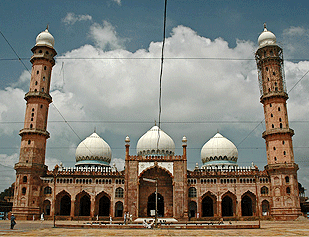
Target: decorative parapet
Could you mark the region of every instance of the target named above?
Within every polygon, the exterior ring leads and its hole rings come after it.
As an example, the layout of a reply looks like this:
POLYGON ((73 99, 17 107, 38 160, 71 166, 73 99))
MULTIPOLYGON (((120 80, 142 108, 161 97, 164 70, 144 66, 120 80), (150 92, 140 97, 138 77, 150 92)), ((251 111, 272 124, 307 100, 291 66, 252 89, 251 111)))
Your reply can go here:
POLYGON ((47 176, 113 176, 115 177, 124 176, 124 171, 118 171, 114 170, 110 167, 95 167, 97 168, 91 167, 84 168, 80 167, 62 167, 60 168, 56 168, 52 170, 47 171, 47 176))
POLYGON ((146 162, 163 161, 177 161, 184 160, 184 157, 180 155, 176 156, 155 156, 157 155, 141 156, 136 155, 134 156, 129 156, 129 160, 134 161, 146 162))

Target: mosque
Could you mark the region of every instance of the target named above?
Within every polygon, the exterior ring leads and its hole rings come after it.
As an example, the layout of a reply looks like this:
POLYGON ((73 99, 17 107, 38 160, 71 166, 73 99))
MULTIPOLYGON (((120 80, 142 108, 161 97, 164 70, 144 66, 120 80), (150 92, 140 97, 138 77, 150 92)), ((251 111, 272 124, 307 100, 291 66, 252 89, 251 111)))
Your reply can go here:
POLYGON ((301 214, 297 175, 298 166, 294 161, 292 138, 294 131, 289 127, 286 103, 288 98, 284 78, 282 49, 277 45, 275 35, 265 28, 258 38, 259 46, 255 54, 261 95, 260 100, 264 108, 266 130, 262 135, 266 142, 267 163, 264 170, 259 170, 257 166, 241 167, 237 166, 238 152, 236 146, 229 140, 219 133, 215 134, 201 149, 202 167, 196 166, 194 170, 187 170, 187 137, 182 137, 182 154, 175 154, 175 145, 173 139, 158 127, 154 126, 139 139, 135 151, 130 150, 130 139, 128 135, 124 140, 125 152, 125 170, 118 170, 114 165, 110 165, 112 154, 110 146, 95 132, 80 143, 76 150, 76 167, 65 167, 56 165, 52 171, 45 164, 46 141, 50 133, 46 130, 49 104, 53 101, 49 93, 52 67, 55 63, 54 39, 47 29, 37 36, 31 59, 32 69, 29 92, 25 94, 26 106, 24 128, 20 130, 21 142, 19 162, 15 164, 16 180, 14 193, 13 212, 19 219, 38 218, 41 213, 45 213, 45 218, 54 218, 68 220, 82 219, 86 220, 114 218, 121 218, 129 211, 133 219, 154 216, 157 200, 157 213, 159 217, 173 218, 177 220, 214 220, 223 218, 241 220, 263 218, 281 220, 294 220, 301 214))

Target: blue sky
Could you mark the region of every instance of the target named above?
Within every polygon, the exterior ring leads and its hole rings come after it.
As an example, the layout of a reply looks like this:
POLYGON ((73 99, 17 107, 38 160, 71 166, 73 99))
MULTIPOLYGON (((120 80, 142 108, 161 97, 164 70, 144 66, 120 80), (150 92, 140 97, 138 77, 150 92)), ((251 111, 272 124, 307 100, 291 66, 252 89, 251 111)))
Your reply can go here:
MULTIPOLYGON (((193 168, 196 162, 201 166, 200 149, 218 130, 238 147, 239 154, 238 165, 249 166, 252 161, 262 170, 266 163, 265 144, 261 136, 265 126, 262 121, 264 117, 262 106, 259 102, 259 93, 254 53, 257 48, 257 39, 263 28, 263 23, 267 22, 267 28, 276 35, 278 43, 284 48, 285 68, 288 91, 309 70, 308 19, 309 2, 305 1, 235 1, 169 0, 167 6, 166 57, 177 58, 187 58, 194 57, 251 59, 234 61, 214 60, 167 59, 164 66, 163 77, 162 129, 174 139, 176 146, 176 153, 181 155, 181 138, 185 135, 188 139, 189 169, 193 168)), ((124 156, 124 137, 129 134, 131 141, 131 154, 135 154, 136 142, 154 123, 158 116, 159 70, 160 60, 139 60, 133 58, 160 58, 162 41, 164 1, 126 1, 122 0, 92 1, 16 1, 0 1, 0 30, 30 71, 31 48, 35 45, 35 37, 49 25, 49 29, 55 40, 55 48, 58 54, 52 76, 51 93, 55 105, 70 124, 81 139, 90 135, 96 126, 97 133, 111 146, 114 160, 120 167, 124 156), (133 59, 109 60, 89 60, 79 58, 103 58, 121 57, 133 59), (114 121, 126 121, 121 123, 114 121)), ((29 74, 18 60, 4 38, 0 34, 0 144, 0 191, 9 186, 15 179, 13 167, 18 160, 20 141, 18 132, 23 126, 25 103, 23 97, 29 87, 29 74)), ((290 125, 295 131, 294 142, 295 161, 300 165, 299 181, 308 189, 309 179, 305 176, 309 171, 308 153, 309 141, 307 135, 309 114, 308 75, 290 92, 288 104, 290 125)), ((48 131, 52 134, 47 143, 46 161, 50 169, 61 161, 67 166, 75 166, 75 150, 80 140, 63 121, 54 106, 50 105, 48 131)))

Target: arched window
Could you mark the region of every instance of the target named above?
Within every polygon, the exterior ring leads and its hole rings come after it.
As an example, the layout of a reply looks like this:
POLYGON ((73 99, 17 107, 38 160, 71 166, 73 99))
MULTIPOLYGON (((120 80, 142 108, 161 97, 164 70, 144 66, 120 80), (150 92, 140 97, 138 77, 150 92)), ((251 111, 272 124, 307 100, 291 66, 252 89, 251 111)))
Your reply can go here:
POLYGON ((267 187, 265 186, 264 185, 261 189, 261 195, 268 195, 268 191, 269 192, 267 187))
POLYGON ((289 183, 289 177, 287 175, 285 178, 286 183, 289 183))
POLYGON ((51 187, 48 186, 44 188, 44 194, 52 194, 52 190, 51 187))
POLYGON ((23 183, 27 183, 27 176, 23 176, 23 183))
POLYGON ((25 195, 26 193, 26 188, 24 186, 22 189, 22 195, 25 195))
POLYGON ((115 193, 115 197, 118 198, 123 198, 123 189, 120 187, 116 189, 115 193))
POLYGON ((189 189, 188 196, 192 198, 192 197, 196 197, 197 196, 196 192, 196 188, 194 187, 190 187, 189 189))
POLYGON ((286 189, 286 193, 289 194, 291 193, 290 187, 287 187, 286 189))

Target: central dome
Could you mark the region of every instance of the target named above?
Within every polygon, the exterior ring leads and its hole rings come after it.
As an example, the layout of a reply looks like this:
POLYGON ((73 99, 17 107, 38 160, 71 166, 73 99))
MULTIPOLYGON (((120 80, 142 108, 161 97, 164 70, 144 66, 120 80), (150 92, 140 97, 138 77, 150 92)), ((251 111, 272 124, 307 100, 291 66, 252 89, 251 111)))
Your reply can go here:
POLYGON ((95 133, 93 133, 79 144, 76 150, 76 162, 77 162, 75 166, 91 166, 95 165, 100 166, 105 166, 110 164, 111 159, 112 155, 110 146, 99 136, 95 133))
POLYGON ((214 137, 209 140, 202 148, 201 153, 201 158, 204 165, 205 166, 223 166, 225 165, 230 166, 228 165, 236 166, 236 164, 238 157, 238 152, 236 147, 231 141, 224 137, 219 133, 217 133, 214 137))
POLYGON ((175 150, 175 146, 174 142, 170 136, 169 136, 157 126, 153 126, 150 130, 145 133, 138 141, 136 151, 137 149, 137 155, 174 155, 175 150))

